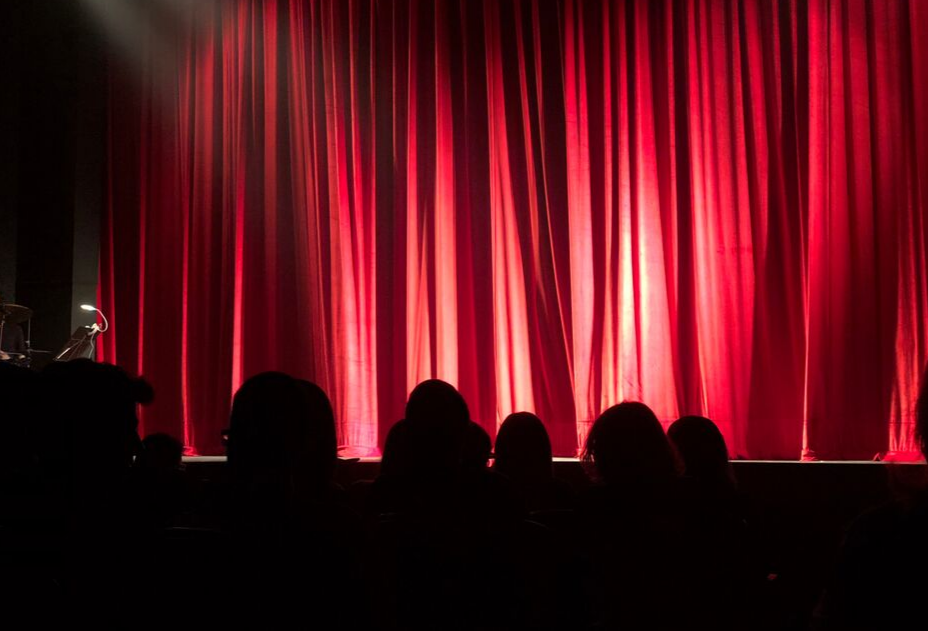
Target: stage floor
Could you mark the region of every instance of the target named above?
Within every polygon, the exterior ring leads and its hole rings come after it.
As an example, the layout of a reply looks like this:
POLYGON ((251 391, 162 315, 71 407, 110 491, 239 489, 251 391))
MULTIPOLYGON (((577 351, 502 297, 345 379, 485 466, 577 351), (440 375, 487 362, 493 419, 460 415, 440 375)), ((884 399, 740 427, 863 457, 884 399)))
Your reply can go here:
MULTIPOLYGON (((761 505, 803 507, 802 511, 832 511, 850 517, 869 507, 887 500, 897 494, 928 483, 928 466, 922 462, 746 460, 734 460, 732 466, 740 487, 761 505)), ((362 480, 373 480, 379 474, 380 462, 379 456, 353 459, 340 459, 336 472, 336 479, 343 487, 362 480)), ((226 466, 226 456, 184 456, 185 467, 195 477, 204 480, 220 480, 224 478, 226 466)), ((554 474, 579 490, 591 483, 587 465, 576 458, 554 458, 554 474)))

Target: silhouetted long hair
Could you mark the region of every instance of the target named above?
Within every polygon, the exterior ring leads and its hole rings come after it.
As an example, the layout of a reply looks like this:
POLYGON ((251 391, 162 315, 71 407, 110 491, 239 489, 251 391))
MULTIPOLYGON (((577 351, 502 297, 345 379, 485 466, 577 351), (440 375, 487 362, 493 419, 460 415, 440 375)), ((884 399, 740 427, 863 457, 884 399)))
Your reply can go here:
POLYGON ((331 406, 324 392, 313 384, 296 380, 285 374, 277 372, 265 372, 248 379, 234 396, 230 420, 229 438, 227 450, 228 462, 233 481, 241 488, 254 483, 287 485, 292 490, 299 488, 318 488, 330 480, 336 457, 336 449, 334 419, 331 406))
POLYGON ((584 460, 593 464, 597 475, 601 481, 608 485, 662 484, 674 480, 678 475, 678 466, 673 450, 658 419, 649 407, 639 402, 623 402, 608 409, 597 418, 587 438, 583 456, 584 460))
POLYGON ((498 431, 494 453, 494 469, 512 479, 522 481, 546 479, 552 476, 552 449, 548 434, 541 420, 534 414, 527 412, 517 412, 509 415, 501 425, 498 431))
POLYGON ((441 476, 454 474, 459 470, 463 453, 463 446, 468 424, 470 420, 468 406, 459 392, 451 385, 441 380, 432 379, 421 382, 411 393, 406 406, 405 422, 407 426, 409 443, 409 456, 416 460, 416 468, 427 468, 433 473, 441 476))
POLYGON ((439 379, 429 379, 418 384, 410 394, 406 406, 406 420, 414 424, 422 423, 455 427, 459 429, 465 426, 470 419, 468 407, 463 397, 453 386, 439 379))
POLYGON ((718 428, 710 419, 699 416, 684 416, 677 420, 668 428, 667 435, 682 460, 686 475, 702 484, 721 490, 725 488, 734 489, 734 479, 729 461, 727 447, 722 434, 718 428))

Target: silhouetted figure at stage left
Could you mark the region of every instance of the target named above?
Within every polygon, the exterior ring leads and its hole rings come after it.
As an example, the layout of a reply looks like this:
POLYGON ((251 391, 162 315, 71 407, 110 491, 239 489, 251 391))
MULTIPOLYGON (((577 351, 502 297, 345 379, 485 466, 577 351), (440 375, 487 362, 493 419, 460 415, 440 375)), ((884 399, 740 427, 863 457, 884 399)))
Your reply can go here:
MULTIPOLYGON (((38 458, 42 450, 31 434, 46 420, 40 412, 45 400, 38 375, 24 368, 0 361, 0 509, 0 602, 4 602, 4 615, 11 616, 5 604, 27 602, 29 598, 39 593, 48 607, 60 606, 63 598, 61 549, 64 530, 61 523, 62 513, 57 503, 63 501, 63 493, 46 493, 38 458), (51 543, 52 550, 46 550, 46 542, 51 543)), ((30 622, 36 622, 36 616, 30 611, 30 622)))
POLYGON ((722 433, 710 419, 699 416, 683 416, 668 427, 667 435, 683 462, 684 476, 694 500, 694 530, 699 550, 707 553, 697 561, 700 567, 699 580, 693 583, 693 589, 702 594, 703 614, 713 629, 761 628, 770 615, 764 615, 764 593, 768 572, 761 556, 746 497, 739 492, 728 456, 728 450, 722 433))
MULTIPOLYGON (((23 330, 19 324, 5 317, 10 313, 10 310, 6 309, 4 296, 0 292, 0 326, 0 358, 3 358, 4 352, 8 353, 25 354, 27 350, 23 330)), ((0 406, 7 401, 0 400, 0 406)))
MULTIPOLYGON (((64 531, 59 533, 63 543, 63 585, 67 596, 77 611, 99 614, 121 607, 130 608, 138 604, 136 591, 125 578, 135 571, 135 553, 139 549, 138 528, 132 508, 134 493, 131 478, 131 466, 141 447, 136 410, 138 404, 150 402, 154 394, 146 381, 133 378, 119 368, 82 359, 48 366, 42 375, 43 396, 40 405, 45 409, 40 422, 35 423, 33 438, 42 471, 44 495, 50 506, 56 506, 64 531)), ((56 524, 56 518, 50 517, 48 524, 56 524)))
POLYGON ((691 502, 680 477, 674 452, 653 412, 643 403, 625 402, 607 409, 595 422, 587 438, 584 459, 592 465, 597 483, 580 501, 583 520, 582 531, 587 542, 591 576, 588 587, 597 616, 594 622, 598 629, 678 629, 699 628, 698 599, 691 597, 694 582, 699 580, 699 568, 694 565, 691 502))
POLYGON ((228 457, 231 488, 229 562, 229 607, 251 615, 260 611, 265 622, 300 619, 330 624, 340 612, 351 610, 363 623, 367 618, 358 547, 363 540, 359 519, 344 506, 341 490, 331 480, 338 459, 334 417, 328 398, 316 384, 300 381, 282 373, 266 372, 248 379, 235 395, 230 419, 228 457))
POLYGON ((73 491, 104 500, 104 490, 122 483, 141 448, 136 411, 137 404, 149 402, 153 397, 153 390, 145 381, 132 378, 122 369, 112 365, 96 363, 88 359, 79 359, 74 361, 50 364, 43 373, 46 389, 45 396, 49 405, 49 423, 45 429, 48 433, 42 448, 62 460, 58 463, 68 468, 73 491))
POLYGON ((38 375, 26 369, 7 362, 0 362, 0 434, 0 492, 4 497, 23 492, 25 486, 29 486, 35 474, 36 456, 29 437, 30 419, 34 418, 35 409, 42 401, 38 375))
MULTIPOLYGON (((845 535, 833 576, 818 606, 813 623, 815 631, 871 630, 921 628, 928 624, 928 608, 926 598, 928 594, 928 485, 924 485, 918 491, 860 515, 850 526, 845 535)), ((916 408, 916 437, 923 455, 928 459, 928 367, 926 367, 916 408)))

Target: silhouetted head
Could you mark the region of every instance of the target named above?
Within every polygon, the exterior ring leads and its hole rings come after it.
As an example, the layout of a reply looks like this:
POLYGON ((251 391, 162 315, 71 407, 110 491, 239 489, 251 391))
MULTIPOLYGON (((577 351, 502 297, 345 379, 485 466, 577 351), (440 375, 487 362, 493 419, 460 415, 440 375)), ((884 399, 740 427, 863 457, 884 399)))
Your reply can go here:
POLYGON ((76 471, 103 475, 129 469, 139 450, 141 442, 137 432, 138 424, 137 405, 150 402, 153 397, 152 387, 142 379, 132 378, 121 368, 108 364, 96 363, 88 359, 79 359, 68 362, 52 363, 43 373, 49 412, 49 428, 43 439, 50 442, 49 448, 67 458, 76 471))
POLYGON ((248 379, 234 396, 231 415, 227 450, 228 462, 233 479, 240 487, 255 484, 274 484, 287 486, 291 491, 320 485, 328 481, 336 456, 333 413, 327 398, 321 390, 308 382, 300 382, 285 374, 277 372, 265 372, 248 379))
POLYGON ((677 465, 673 451, 660 423, 650 408, 640 402, 624 402, 608 409, 596 420, 587 438, 583 459, 593 463, 599 478, 608 485, 651 483, 661 483, 674 479, 677 475, 677 465))
POLYGON ((411 393, 406 406, 406 419, 408 426, 411 452, 421 464, 428 460, 428 465, 435 473, 448 474, 460 468, 464 438, 469 418, 468 406, 460 394, 452 385, 440 380, 432 379, 420 383, 411 393))
POLYGON ((147 436, 142 440, 141 449, 135 463, 137 468, 153 471, 164 472, 175 471, 179 469, 182 463, 183 449, 183 444, 172 436, 162 433, 155 433, 147 436))
POLYGON ((492 450, 492 442, 490 437, 484 428, 470 420, 466 426, 463 444, 462 463, 463 469, 470 472, 478 472, 486 469, 492 450))
POLYGON ((923 455, 928 459, 928 365, 926 365, 922 378, 920 393, 917 403, 916 420, 916 434, 918 438, 923 455))
POLYGON ((522 481, 551 478, 552 472, 552 449, 548 434, 541 420, 534 414, 527 412, 519 412, 508 415, 498 430, 494 454, 494 469, 499 472, 513 479, 522 481))
POLYGON ((700 416, 684 416, 673 423, 668 429, 667 435, 682 459, 687 476, 702 483, 712 485, 732 485, 733 481, 727 448, 723 437, 717 426, 710 419, 700 416))
POLYGON ((410 394, 406 407, 406 419, 414 424, 423 423, 447 425, 460 428, 465 426, 470 419, 467 404, 459 392, 452 386, 446 382, 436 379, 431 379, 419 383, 410 394))

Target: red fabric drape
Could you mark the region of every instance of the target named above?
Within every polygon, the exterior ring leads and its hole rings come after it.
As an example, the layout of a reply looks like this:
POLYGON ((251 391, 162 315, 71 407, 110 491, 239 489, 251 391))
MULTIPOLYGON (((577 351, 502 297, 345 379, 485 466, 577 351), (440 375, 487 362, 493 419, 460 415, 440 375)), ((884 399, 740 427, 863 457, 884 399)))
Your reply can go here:
POLYGON ((266 0, 197 4, 189 17, 136 15, 144 27, 133 60, 114 59, 110 90, 109 191, 101 258, 101 300, 113 327, 100 344, 100 356, 151 378, 158 398, 143 414, 144 431, 170 431, 200 453, 217 453, 232 393, 248 375, 274 368, 319 382, 334 401, 341 443, 362 454, 375 451, 415 383, 436 376, 456 384, 468 399, 473 417, 491 431, 508 412, 531 409, 546 421, 558 454, 573 455, 597 413, 621 399, 643 399, 667 422, 683 413, 708 415, 720 425, 734 454, 795 459, 805 450, 827 458, 868 458, 878 451, 913 449, 912 410, 920 370, 928 356, 926 255, 928 198, 928 5, 914 0, 729 0, 626 2, 563 0, 266 0))

